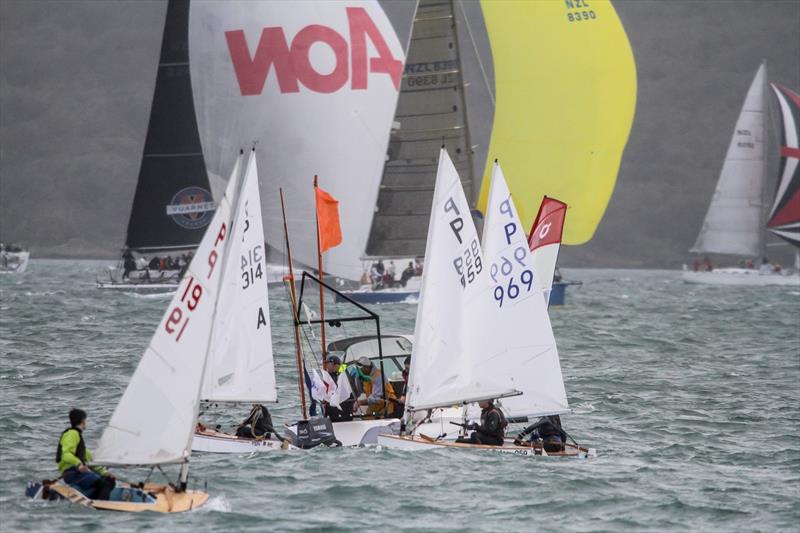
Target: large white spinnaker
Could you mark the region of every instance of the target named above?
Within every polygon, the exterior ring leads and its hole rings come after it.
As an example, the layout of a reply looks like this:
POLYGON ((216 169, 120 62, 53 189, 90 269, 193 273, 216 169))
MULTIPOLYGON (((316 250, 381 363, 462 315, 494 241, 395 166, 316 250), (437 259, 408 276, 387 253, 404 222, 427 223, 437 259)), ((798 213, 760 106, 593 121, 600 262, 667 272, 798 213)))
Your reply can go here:
POLYGON ((268 300, 267 269, 256 154, 254 149, 250 154, 231 228, 231 236, 224 276, 221 282, 218 306, 201 398, 205 400, 237 402, 273 402, 277 400, 268 300))
POLYGON ((284 0, 248 1, 192 2, 190 12, 189 35, 190 67, 194 101, 206 165, 212 179, 231 165, 230 155, 239 147, 259 140, 258 157, 265 189, 269 192, 262 200, 266 242, 283 250, 283 239, 280 204, 272 193, 283 187, 295 238, 291 250, 297 260, 308 265, 317 264, 314 197, 307 193, 317 173, 326 184, 326 189, 341 202, 342 244, 327 253, 325 269, 331 274, 357 280, 362 272, 361 262, 373 216, 402 74, 405 55, 394 29, 377 0, 354 0, 301 2, 284 0))
POLYGON ((520 418, 567 412, 569 408, 556 345, 545 301, 541 296, 542 290, 537 279, 534 263, 518 213, 499 164, 495 162, 493 170, 483 234, 483 253, 490 283, 491 300, 483 303, 488 307, 474 326, 485 333, 475 338, 475 347, 483 357, 476 370, 481 374, 502 375, 505 381, 524 395, 505 399, 502 403, 507 415, 513 418, 520 418))
POLYGON ((237 160, 224 196, 218 205, 214 216, 173 298, 140 361, 102 436, 94 458, 95 463, 109 465, 150 465, 186 462, 190 455, 192 438, 197 417, 201 390, 213 320, 219 292, 219 284, 229 240, 232 198, 237 187, 240 164, 237 160))
MULTIPOLYGON (((425 254, 426 259, 416 320, 414 342, 406 403, 411 411, 471 402, 515 394, 513 388, 495 380, 491 370, 484 374, 477 372, 476 361, 478 357, 475 344, 478 337, 489 337, 498 341, 498 332, 480 323, 486 303, 488 277, 477 234, 458 174, 446 150, 442 149, 440 153, 425 254)), ((479 355, 493 355, 485 352, 479 355)))
POLYGON ((763 63, 759 68, 747 94, 744 105, 738 118, 714 194, 697 240, 690 251, 698 253, 720 253, 744 256, 757 256, 761 255, 764 235, 762 215, 764 210, 763 191, 766 170, 764 162, 765 130, 764 126, 766 69, 763 63))

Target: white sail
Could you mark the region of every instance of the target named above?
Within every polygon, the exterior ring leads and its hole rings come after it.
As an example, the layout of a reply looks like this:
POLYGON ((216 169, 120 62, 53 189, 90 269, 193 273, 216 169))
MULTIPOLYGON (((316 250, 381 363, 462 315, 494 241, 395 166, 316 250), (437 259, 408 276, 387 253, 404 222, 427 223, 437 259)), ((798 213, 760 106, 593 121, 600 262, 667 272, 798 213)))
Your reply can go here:
POLYGON ((221 284, 219 299, 201 398, 205 400, 240 402, 273 402, 277 400, 268 300, 267 269, 256 154, 254 149, 250 156, 235 210, 225 271, 221 284))
POLYGON ((342 244, 328 252, 324 266, 329 273, 358 280, 362 272, 361 262, 372 220, 402 74, 405 55, 393 27, 378 2, 357 0, 304 2, 247 0, 223 2, 192 2, 190 11, 189 40, 191 80, 201 142, 209 173, 213 178, 229 167, 232 150, 259 140, 258 158, 265 190, 271 192, 262 199, 266 241, 278 249, 284 249, 280 205, 272 192, 283 186, 294 237, 292 249, 294 258, 307 265, 317 264, 314 195, 308 193, 317 173, 326 189, 341 202, 342 244))
POLYGON ((152 465, 187 461, 191 451, 191 442, 198 412, 200 390, 206 365, 206 359, 225 255, 229 240, 231 217, 231 198, 234 194, 238 181, 240 161, 237 161, 224 196, 173 298, 140 361, 102 436, 94 458, 96 463, 110 465, 152 465))
POLYGON ((765 131, 764 125, 765 69, 763 63, 759 68, 748 92, 730 143, 715 192, 696 242, 690 251, 700 253, 721 253, 748 256, 758 256, 761 252, 763 233, 762 215, 764 206, 762 198, 765 176, 764 153, 765 131))
POLYGON ((556 345, 545 301, 541 296, 542 289, 537 278, 534 261, 515 205, 499 164, 495 162, 492 175, 483 235, 483 250, 489 279, 492 299, 475 328, 492 334, 478 335, 475 340, 479 353, 483 356, 477 371, 483 375, 501 375, 505 383, 523 392, 522 396, 507 398, 502 402, 508 416, 516 418, 568 412, 569 408, 556 345))
POLYGON ((477 359, 492 353, 476 353, 476 339, 482 337, 490 337, 496 341, 503 338, 496 331, 482 324, 478 327, 483 310, 488 303, 488 277, 477 234, 458 174, 446 150, 441 149, 425 254, 426 260, 415 326, 415 337, 409 381, 407 403, 412 411, 513 394, 514 388, 494 381, 492 373, 482 374, 477 371, 477 359))

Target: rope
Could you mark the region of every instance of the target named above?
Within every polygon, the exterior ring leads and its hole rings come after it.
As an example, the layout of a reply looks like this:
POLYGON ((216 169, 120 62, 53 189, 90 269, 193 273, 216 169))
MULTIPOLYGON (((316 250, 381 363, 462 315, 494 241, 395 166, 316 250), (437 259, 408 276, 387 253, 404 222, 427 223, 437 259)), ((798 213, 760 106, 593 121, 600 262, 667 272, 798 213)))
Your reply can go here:
POLYGON ((458 0, 457 4, 459 7, 463 16, 473 50, 476 56, 488 94, 489 94, 493 107, 495 106, 495 97, 491 86, 482 60, 477 47, 473 33, 465 12, 464 13, 462 2, 458 0))

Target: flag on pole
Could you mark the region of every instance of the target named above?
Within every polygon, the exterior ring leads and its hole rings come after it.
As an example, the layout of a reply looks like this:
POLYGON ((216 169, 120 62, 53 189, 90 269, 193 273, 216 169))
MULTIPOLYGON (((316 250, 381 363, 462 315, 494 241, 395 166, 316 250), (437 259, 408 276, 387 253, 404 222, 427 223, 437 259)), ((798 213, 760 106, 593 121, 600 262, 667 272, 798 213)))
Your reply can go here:
POLYGON ((327 192, 316 186, 315 187, 317 216, 319 245, 319 254, 323 253, 329 249, 339 245, 342 241, 342 236, 340 224, 338 206, 339 202, 327 192))

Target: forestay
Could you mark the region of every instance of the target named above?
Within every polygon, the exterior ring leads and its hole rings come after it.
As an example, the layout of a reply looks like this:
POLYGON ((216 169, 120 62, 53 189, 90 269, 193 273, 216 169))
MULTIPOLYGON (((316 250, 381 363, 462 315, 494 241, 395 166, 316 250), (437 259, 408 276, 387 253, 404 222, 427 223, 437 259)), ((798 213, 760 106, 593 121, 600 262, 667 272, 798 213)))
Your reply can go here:
POLYGON ((522 391, 523 395, 505 399, 503 405, 508 415, 515 418, 567 412, 569 408, 561 372, 557 348, 547 310, 535 272, 534 263, 523 228, 500 166, 495 161, 489 195, 483 238, 483 250, 492 301, 481 304, 490 307, 479 318, 473 329, 483 333, 474 338, 477 353, 483 356, 475 368, 480 375, 502 376, 502 382, 522 391))
POLYGON ((482 373, 485 365, 477 364, 479 357, 492 357, 490 352, 477 353, 475 344, 479 338, 490 337, 496 341, 503 338, 494 321, 483 324, 484 312, 491 303, 488 285, 488 277, 477 234, 458 174, 446 151, 442 149, 440 154, 425 253, 426 261, 417 313, 407 403, 412 411, 514 394, 515 389, 493 380, 492 373, 482 373))
POLYGON ((735 128, 712 200, 696 242, 690 251, 698 253, 722 253, 756 257, 762 253, 763 233, 762 211, 764 207, 762 199, 765 176, 764 151, 764 112, 765 66, 761 64, 749 90, 735 128))
POLYGON ((221 285, 218 306, 201 397, 205 400, 253 402, 273 402, 277 400, 269 311, 263 224, 261 215, 260 192, 256 157, 254 149, 250 155, 232 224, 228 256, 221 285))
POLYGON ((225 193, 188 269, 134 373, 102 436, 95 458, 95 463, 110 465, 152 465, 188 461, 191 449, 191 441, 198 412, 199 401, 212 325, 218 295, 224 257, 229 239, 231 199, 237 186, 240 160, 236 164, 225 193))

